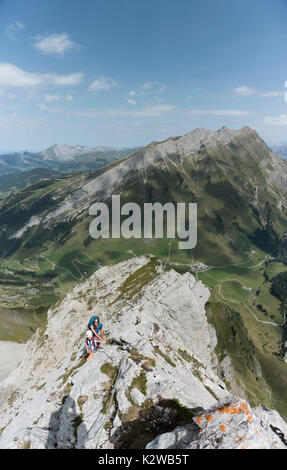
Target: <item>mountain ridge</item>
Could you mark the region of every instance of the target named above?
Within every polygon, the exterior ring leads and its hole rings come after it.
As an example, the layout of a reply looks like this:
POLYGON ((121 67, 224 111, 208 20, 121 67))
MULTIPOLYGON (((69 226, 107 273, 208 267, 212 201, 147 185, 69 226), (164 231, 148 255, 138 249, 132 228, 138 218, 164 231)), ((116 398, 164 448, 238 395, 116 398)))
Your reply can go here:
POLYGON ((211 300, 206 309, 210 320, 218 332, 218 347, 223 362, 226 354, 231 357, 237 376, 228 378, 239 390, 247 390, 249 402, 255 394, 264 401, 269 392, 282 416, 287 415, 284 397, 287 380, 285 357, 286 305, 271 294, 272 280, 276 274, 286 271, 287 248, 286 237, 287 204, 286 193, 286 162, 271 151, 254 130, 246 128, 235 132, 225 128, 217 132, 197 130, 182 137, 176 137, 160 143, 154 142, 130 155, 99 169, 51 181, 43 181, 3 200, 0 206, 0 291, 2 296, 3 314, 0 320, 0 338, 21 341, 31 333, 31 317, 44 322, 47 310, 77 282, 81 282, 104 265, 113 265, 130 257, 151 254, 156 255, 168 268, 173 268, 182 273, 194 270, 196 265, 207 267, 196 275, 211 290, 211 300), (198 208, 198 243, 193 250, 178 250, 177 240, 166 239, 94 239, 90 237, 89 226, 93 219, 89 214, 90 206, 96 202, 104 202, 110 207, 112 194, 120 194, 122 203, 135 202, 142 208, 144 203, 195 202, 198 208), (24 324, 22 336, 11 321, 16 304, 24 324), (266 386, 258 388, 254 378, 261 369, 266 386), (244 362, 238 358, 237 349, 245 357, 244 362), (227 339, 237 332, 233 344, 227 339))
MULTIPOLYGON (((206 316, 205 305, 210 295, 208 289, 189 272, 181 275, 172 270, 166 272, 163 265, 155 257, 142 256, 108 267, 103 267, 85 281, 79 284, 58 303, 49 310, 47 324, 38 330, 27 345, 27 351, 20 364, 0 386, 0 448, 104 448, 173 448, 169 437, 166 445, 160 433, 169 432, 174 436, 179 436, 176 426, 184 426, 179 430, 182 436, 192 428, 198 438, 199 425, 203 430, 198 446, 226 448, 286 448, 286 444, 267 426, 271 424, 286 435, 287 426, 277 412, 266 413, 262 408, 251 412, 243 399, 231 398, 230 384, 222 374, 224 368, 216 353, 218 333, 206 316), (87 321, 94 310, 100 314, 108 340, 106 346, 98 351, 89 362, 82 358, 87 321), (254 414, 265 423, 255 431, 256 421, 254 414), (221 438, 215 441, 209 439, 210 434, 221 438), (225 418, 216 417, 223 410, 225 418), (216 429, 223 425, 225 430, 216 429), (152 442, 157 437, 157 444, 152 442)), ((264 387, 264 379, 258 375, 259 386, 264 387)), ((185 440, 183 448, 189 448, 189 441, 185 440)), ((264 405, 270 405, 267 397, 264 405)))
POLYGON ((99 146, 92 148, 85 146, 72 146, 65 144, 56 144, 40 152, 30 152, 26 151, 0 155, 0 176, 11 173, 15 173, 35 169, 40 167, 60 172, 66 174, 83 171, 87 171, 100 166, 114 161, 132 151, 134 149, 99 146))

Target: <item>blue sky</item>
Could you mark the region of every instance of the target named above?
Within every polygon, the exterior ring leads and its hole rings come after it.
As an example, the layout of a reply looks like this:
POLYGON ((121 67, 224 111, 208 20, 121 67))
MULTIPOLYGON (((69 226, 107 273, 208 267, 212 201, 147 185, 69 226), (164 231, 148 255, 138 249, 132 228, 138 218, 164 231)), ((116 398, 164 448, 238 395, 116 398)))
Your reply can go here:
POLYGON ((122 146, 144 145, 153 140, 162 140, 172 135, 181 135, 197 127, 217 129, 225 125, 235 129, 248 125, 254 128, 269 142, 287 141, 287 103, 285 99, 287 75, 287 60, 285 50, 287 39, 287 1, 283 0, 101 0, 0 0, 0 151, 26 150, 37 151, 56 143, 122 146))

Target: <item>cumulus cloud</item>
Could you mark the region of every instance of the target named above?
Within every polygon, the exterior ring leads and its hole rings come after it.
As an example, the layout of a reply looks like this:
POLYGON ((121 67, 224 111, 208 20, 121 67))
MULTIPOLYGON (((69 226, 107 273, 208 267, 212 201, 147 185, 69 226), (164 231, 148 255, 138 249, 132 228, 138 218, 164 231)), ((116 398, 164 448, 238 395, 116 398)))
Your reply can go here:
POLYGON ((39 50, 42 54, 55 56, 60 58, 64 56, 66 52, 72 49, 78 48, 78 45, 72 41, 67 33, 63 33, 59 34, 55 34, 43 36, 39 35, 34 38, 35 42, 35 48, 39 50))
POLYGON ((83 73, 75 73, 67 75, 49 74, 30 73, 12 64, 8 63, 0 63, 0 88, 23 88, 34 87, 42 85, 47 85, 68 86, 77 85, 82 82, 83 77, 83 73))
POLYGON ((20 68, 11 64, 7 63, 0 63, 0 87, 6 88, 7 87, 28 87, 40 85, 42 81, 41 75, 27 72, 20 68))
POLYGON ((240 86, 238 87, 233 89, 233 92, 240 96, 249 96, 257 93, 257 91, 256 89, 245 86, 240 86))
POLYGON ((18 35, 25 27, 26 26, 22 23, 18 21, 13 22, 15 23, 9 24, 6 28, 6 33, 8 37, 12 40, 16 40, 18 39, 18 35))
POLYGON ((128 103, 132 105, 136 105, 136 100, 130 99, 128 99, 128 103))
POLYGON ((119 87, 119 83, 114 80, 107 78, 101 77, 93 81, 89 88, 90 91, 95 91, 110 90, 108 89, 119 87))

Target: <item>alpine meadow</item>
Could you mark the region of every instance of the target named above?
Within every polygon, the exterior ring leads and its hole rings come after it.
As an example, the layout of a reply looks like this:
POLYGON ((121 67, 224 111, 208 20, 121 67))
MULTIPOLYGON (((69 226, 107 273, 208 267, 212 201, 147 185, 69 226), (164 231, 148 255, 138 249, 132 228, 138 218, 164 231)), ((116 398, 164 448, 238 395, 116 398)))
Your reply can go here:
POLYGON ((286 33, 287 2, 272 3, 267 0, 239 3, 234 0, 173 1, 87 0, 84 7, 74 0, 42 0, 41 5, 34 0, 0 2, 0 28, 4 51, 0 67, 0 449, 95 449, 96 464, 136 465, 128 451, 136 448, 138 456, 159 462, 190 464, 194 449, 287 449, 287 124, 286 59, 281 47, 286 33), (173 454, 170 449, 186 453, 173 454))

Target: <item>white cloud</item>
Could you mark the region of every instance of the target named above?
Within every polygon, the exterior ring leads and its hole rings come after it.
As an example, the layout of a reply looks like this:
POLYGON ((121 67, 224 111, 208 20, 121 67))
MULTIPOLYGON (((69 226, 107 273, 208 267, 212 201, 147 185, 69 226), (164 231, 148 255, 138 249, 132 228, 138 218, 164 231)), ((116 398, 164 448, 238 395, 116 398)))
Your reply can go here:
POLYGON ((82 113, 83 117, 96 117, 104 115, 110 117, 120 116, 141 117, 160 117, 168 114, 176 109, 176 107, 171 105, 156 105, 154 106, 149 106, 140 110, 120 109, 100 109, 85 113, 86 112, 82 113))
POLYGON ((43 36, 39 35, 35 37, 35 48, 39 50, 42 54, 55 56, 58 57, 63 57, 66 52, 70 50, 78 47, 70 38, 67 33, 63 33, 59 34, 55 34, 43 36))
POLYGON ((7 63, 0 63, 0 88, 21 88, 36 87, 42 85, 46 85, 69 86, 76 85, 82 82, 83 77, 83 73, 75 73, 68 75, 47 74, 43 74, 33 73, 27 72, 20 68, 14 65, 7 63))
POLYGON ((287 116, 286 114, 282 114, 281 116, 275 117, 269 116, 265 117, 264 122, 266 124, 270 126, 279 127, 283 127, 283 128, 287 127, 287 116))
POLYGON ((18 33, 22 31, 25 27, 26 26, 22 23, 18 21, 15 21, 15 23, 13 23, 7 26, 6 29, 6 33, 11 40, 17 40, 18 38, 18 33))
POLYGON ((83 73, 75 73, 67 75, 48 74, 44 74, 43 76, 43 80, 46 81, 51 84, 61 86, 68 86, 77 85, 81 83, 83 79, 83 73))
POLYGON ((155 82, 147 81, 141 85, 141 90, 139 94, 142 96, 146 96, 151 95, 162 93, 165 91, 166 87, 166 86, 159 82, 155 82))
POLYGON ((131 90, 129 93, 130 96, 136 96, 136 91, 135 90, 131 90))
POLYGON ((52 108, 45 105, 46 104, 38 103, 38 107, 44 111, 51 113, 63 113, 65 111, 64 108, 59 108, 61 107, 56 108, 52 108))
POLYGON ((161 105, 149 106, 139 110, 125 109, 90 109, 86 110, 72 111, 61 108, 51 108, 39 103, 39 107, 43 110, 52 113, 61 113, 65 115, 86 118, 111 117, 159 117, 167 115, 176 110, 176 107, 171 105, 161 105))
POLYGON ((63 100, 70 102, 72 102, 74 99, 72 95, 70 94, 65 95, 53 94, 45 94, 44 97, 45 101, 50 103, 58 101, 63 100))
POLYGON ((245 86, 239 86, 241 87, 234 88, 232 91, 238 95, 243 97, 253 95, 255 95, 260 98, 271 98, 281 96, 285 95, 283 91, 278 91, 278 90, 266 92, 260 92, 256 89, 245 86))
POLYGON ((229 116, 235 116, 233 117, 240 116, 244 116, 248 115, 253 114, 253 111, 228 109, 223 109, 221 110, 191 110, 187 111, 187 114, 192 115, 208 115, 229 116))
POLYGON ((17 97, 18 96, 14 93, 9 92, 8 94, 7 92, 7 98, 11 100, 15 100, 17 97))
POLYGON ((15 87, 27 87, 36 86, 41 84, 43 79, 42 79, 41 75, 27 72, 23 70, 18 67, 8 63, 0 63, 0 87, 6 88, 15 87))
POLYGON ((97 91, 108 90, 119 86, 118 82, 115 81, 107 78, 102 77, 93 81, 89 88, 90 91, 97 91))
POLYGON ((46 126, 46 119, 44 118, 31 118, 27 116, 21 116, 14 114, 7 114, 1 115, 0 113, 0 125, 2 129, 5 128, 9 129, 18 128, 22 130, 25 129, 29 131, 30 130, 34 128, 37 128, 46 126))
POLYGON ((128 103, 132 105, 136 105, 136 101, 132 99, 128 99, 128 103))
POLYGON ((257 91, 256 89, 245 86, 241 86, 236 88, 235 89, 234 87, 233 92, 240 96, 249 96, 253 94, 257 93, 257 91))
POLYGON ((56 94, 45 94, 44 97, 45 101, 50 102, 58 101, 60 98, 60 96, 56 94))
POLYGON ((152 82, 145 82, 142 86, 141 85, 142 89, 150 89, 152 86, 152 82))
POLYGON ((284 94, 284 92, 282 91, 271 91, 269 92, 262 92, 258 93, 258 97, 266 98, 270 98, 274 97, 283 96, 284 94))

